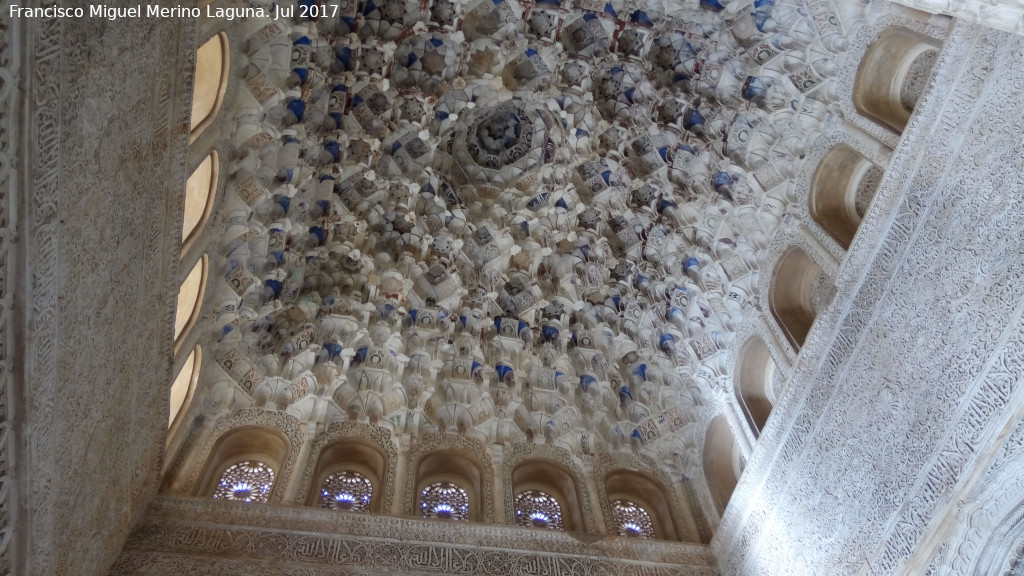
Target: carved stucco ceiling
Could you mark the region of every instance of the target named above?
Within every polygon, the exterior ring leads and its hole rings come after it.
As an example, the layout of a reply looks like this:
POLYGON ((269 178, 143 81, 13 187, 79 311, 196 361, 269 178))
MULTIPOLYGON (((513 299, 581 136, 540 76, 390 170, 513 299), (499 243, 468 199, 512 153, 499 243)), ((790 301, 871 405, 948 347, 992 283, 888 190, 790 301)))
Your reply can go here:
POLYGON ((792 179, 829 109, 826 82, 844 35, 828 3, 798 4, 767 0, 724 8, 714 0, 681 3, 569 0, 564 2, 355 0, 341 3, 338 18, 259 25, 232 64, 249 89, 235 113, 237 153, 228 171, 226 221, 214 280, 217 371, 205 379, 244 392, 246 401, 313 418, 317 397, 328 400, 326 420, 362 419, 390 427, 399 434, 454 430, 493 443, 548 441, 578 454, 630 449, 652 455, 674 475, 698 472, 705 426, 731 388, 729 351, 737 325, 756 311, 759 255, 793 210, 792 179))

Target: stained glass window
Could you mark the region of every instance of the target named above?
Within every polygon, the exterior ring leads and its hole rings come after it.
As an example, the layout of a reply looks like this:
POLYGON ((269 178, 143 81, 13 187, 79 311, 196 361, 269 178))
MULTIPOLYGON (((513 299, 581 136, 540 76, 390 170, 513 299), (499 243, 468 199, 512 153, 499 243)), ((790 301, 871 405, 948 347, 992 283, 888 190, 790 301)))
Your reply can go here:
POLYGON ((321 489, 320 507, 356 512, 368 512, 373 490, 373 485, 367 477, 357 472, 351 471, 341 471, 330 475, 324 480, 321 489))
POLYGON ((563 525, 560 505, 556 499, 543 491, 535 490, 526 490, 517 495, 515 499, 516 519, 516 525, 544 528, 555 530, 563 530, 563 525))
POLYGON ((469 515, 469 497, 465 489, 453 483, 447 482, 436 482, 424 488, 421 494, 421 509, 423 518, 435 518, 461 520, 467 520, 469 515))
POLYGON ((274 480, 274 470, 267 464, 257 461, 244 461, 229 466, 222 474, 214 494, 214 498, 263 503, 267 502, 274 480))
POLYGON ((614 500, 612 504, 613 514, 619 535, 644 538, 656 538, 651 517, 644 508, 633 502, 626 500, 614 500))

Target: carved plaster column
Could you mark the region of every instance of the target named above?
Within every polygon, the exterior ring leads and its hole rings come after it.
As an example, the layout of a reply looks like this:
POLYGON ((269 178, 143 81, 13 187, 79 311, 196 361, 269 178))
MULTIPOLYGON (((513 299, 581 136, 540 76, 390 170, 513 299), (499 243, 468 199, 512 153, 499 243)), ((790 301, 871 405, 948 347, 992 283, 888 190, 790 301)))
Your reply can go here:
MULTIPOLYGON (((319 418, 307 424, 303 442, 298 455, 295 461, 295 466, 290 472, 290 476, 287 480, 286 489, 283 498, 283 504, 297 504, 297 497, 301 488, 303 476, 302 471, 306 469, 307 463, 310 457, 313 442, 322 431, 322 427, 319 422, 319 418)), ((318 405, 314 410, 320 411, 318 405)))
POLYGON ((608 534, 606 521, 603 515, 600 496, 604 491, 599 491, 592 464, 592 458, 585 455, 583 464, 585 472, 584 477, 579 480, 586 485, 588 494, 591 501, 591 508, 593 515, 593 525, 591 531, 597 534, 604 535, 608 534))
MULTIPOLYGON (((504 459, 503 452, 503 446, 499 445, 492 445, 492 472, 494 480, 493 487, 494 492, 493 496, 495 504, 493 524, 514 523, 514 518, 505 519, 505 508, 501 503, 505 502, 504 495, 506 488, 502 472, 504 459)), ((511 486, 506 489, 512 490, 511 486)))
POLYGON ((403 434, 399 439, 399 448, 396 466, 395 491, 393 500, 389 503, 385 503, 384 508, 384 512, 397 516, 403 515, 404 502, 408 499, 412 497, 409 493, 410 490, 414 490, 415 486, 407 486, 406 481, 408 468, 411 464, 409 460, 410 442, 410 438, 408 434, 403 434))

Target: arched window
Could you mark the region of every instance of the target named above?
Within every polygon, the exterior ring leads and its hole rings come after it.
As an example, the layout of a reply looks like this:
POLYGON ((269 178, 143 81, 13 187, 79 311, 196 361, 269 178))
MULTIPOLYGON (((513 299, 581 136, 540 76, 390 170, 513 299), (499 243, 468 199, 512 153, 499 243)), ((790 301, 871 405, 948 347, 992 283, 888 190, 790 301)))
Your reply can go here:
POLYGON ((369 512, 370 504, 373 492, 373 485, 367 477, 355 471, 341 471, 329 475, 322 484, 319 503, 320 507, 356 512, 369 512))
POLYGON ((761 338, 753 337, 744 344, 740 351, 734 378, 734 387, 737 400, 755 437, 759 436, 773 408, 774 394, 772 387, 775 368, 775 364, 767 347, 761 338))
POLYGON ((254 460, 246 460, 227 467, 222 474, 213 495, 214 499, 224 499, 248 502, 254 502, 267 503, 274 480, 274 470, 268 465, 262 462, 254 460))
POLYGON ((208 262, 208 255, 203 255, 192 269, 179 289, 175 319, 174 331, 175 351, 179 349, 184 337, 198 319, 200 309, 205 290, 208 262))
POLYGON ((618 535, 645 538, 655 538, 655 533, 650 514, 641 506, 634 502, 627 500, 620 499, 612 502, 612 510, 618 535))
POLYGON ((206 157, 187 180, 184 207, 182 234, 182 255, 186 252, 201 233, 210 215, 217 185, 219 166, 217 153, 215 151, 206 157))
POLYGON ((321 451, 313 471, 314 487, 306 501, 307 505, 360 512, 380 512, 382 508, 382 498, 377 489, 386 475, 387 457, 379 445, 359 438, 346 437, 326 444, 321 451))
POLYGON ((492 521, 492 511, 486 510, 484 469, 480 464, 478 458, 466 451, 455 449, 445 449, 432 452, 419 459, 415 466, 416 473, 415 490, 411 495, 413 502, 413 510, 418 509, 421 517, 451 517, 457 519, 484 522, 492 521), (441 503, 455 507, 449 511, 447 507, 437 508, 441 503))
POLYGON ((829 288, 829 282, 817 264, 800 247, 793 247, 783 254, 775 268, 769 292, 769 301, 771 313, 793 347, 798 350, 803 344, 820 308, 824 306, 829 288))
POLYGON ((193 395, 200 371, 202 356, 201 347, 197 345, 189 355, 172 384, 170 394, 168 428, 173 426, 177 417, 187 409, 193 395))
POLYGON ((516 519, 517 524, 530 526, 534 525, 522 517, 521 510, 529 516, 530 510, 521 509, 520 498, 526 498, 523 494, 540 494, 546 496, 559 511, 558 530, 577 531, 586 531, 582 512, 583 506, 583 497, 575 474, 558 462, 548 459, 532 458, 516 464, 511 473, 511 493, 517 495, 514 502, 516 519))
POLYGON ((708 429, 704 451, 704 466, 705 478, 719 514, 723 513, 739 480, 744 464, 731 429, 724 417, 718 416, 712 422, 708 429))
POLYGON ((190 141, 195 141, 205 128, 210 125, 215 118, 223 101, 228 75, 229 64, 228 39, 223 32, 209 40, 197 50, 191 118, 191 134, 190 141))
POLYGON ((695 524, 687 519, 676 519, 673 510, 671 495, 669 490, 661 480, 651 474, 639 471, 621 469, 609 473, 605 481, 605 496, 611 507, 611 518, 606 518, 608 533, 619 534, 623 529, 621 517, 627 519, 641 528, 640 533, 627 535, 644 535, 644 537, 666 540, 681 540, 696 536, 695 524))
POLYGON ((449 482, 434 482, 421 490, 420 505, 422 517, 459 520, 468 520, 470 512, 470 500, 467 491, 459 485, 449 482))
POLYGON ((814 174, 808 199, 808 208, 812 219, 842 247, 847 250, 874 196, 883 175, 884 171, 848 145, 840 144, 829 151, 821 160, 814 174))
POLYGON ((917 102, 926 86, 938 54, 940 43, 935 39, 902 27, 890 27, 884 31, 865 53, 858 67, 853 90, 853 102, 858 112, 875 120, 897 132, 902 132, 917 102))
POLYGON ((277 429, 267 427, 247 425, 228 430, 218 437, 205 461, 199 480, 193 488, 193 495, 258 502, 267 502, 272 497, 275 479, 281 474, 289 453, 289 439, 277 429))
POLYGON ((562 511, 559 502, 552 496, 542 491, 536 490, 527 490, 518 494, 515 498, 515 521, 518 526, 536 527, 557 530, 563 530, 562 511))

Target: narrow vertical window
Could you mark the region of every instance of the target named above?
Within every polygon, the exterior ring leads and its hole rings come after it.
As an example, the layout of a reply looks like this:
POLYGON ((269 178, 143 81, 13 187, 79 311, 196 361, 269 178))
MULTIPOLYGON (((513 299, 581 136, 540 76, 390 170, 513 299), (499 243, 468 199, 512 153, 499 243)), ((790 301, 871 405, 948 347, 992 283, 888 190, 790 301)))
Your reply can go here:
POLYGON ((221 33, 209 40, 197 50, 191 118, 191 141, 195 140, 214 119, 222 103, 227 82, 228 62, 228 44, 226 35, 221 33))
POLYGON ((186 409, 198 378, 201 362, 201 348, 197 345, 189 355, 172 384, 170 394, 168 428, 173 424, 179 413, 186 409))
POLYGON ((205 285, 208 262, 208 258, 205 254, 194 266, 179 289, 175 319, 174 330, 175 350, 179 347, 186 333, 196 322, 205 290, 205 285))
POLYGON ((215 196, 218 177, 218 159, 216 150, 206 157, 187 180, 184 207, 182 234, 182 254, 184 254, 195 240, 201 233, 209 217, 215 196))

